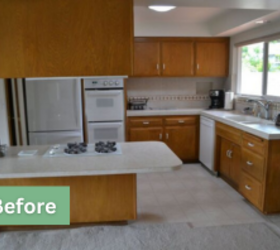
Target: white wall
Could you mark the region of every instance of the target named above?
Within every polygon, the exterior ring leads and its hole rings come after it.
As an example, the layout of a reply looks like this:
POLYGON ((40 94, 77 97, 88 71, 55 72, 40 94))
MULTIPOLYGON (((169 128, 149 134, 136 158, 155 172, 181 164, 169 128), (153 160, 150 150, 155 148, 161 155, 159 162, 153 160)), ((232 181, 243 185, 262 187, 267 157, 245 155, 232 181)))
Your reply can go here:
POLYGON ((0 81, 0 135, 1 143, 4 144, 9 144, 9 136, 8 125, 8 121, 6 105, 6 98, 5 93, 4 82, 1 78, 0 81))
POLYGON ((188 37, 191 36, 211 36, 210 32, 206 26, 202 24, 196 24, 174 23, 170 23, 162 22, 158 23, 150 22, 136 22, 135 25, 134 31, 134 35, 138 37, 141 36, 145 37, 150 36, 160 36, 164 37, 169 36, 184 36, 188 37))
POLYGON ((260 27, 244 32, 243 32, 232 37, 231 36, 230 53, 230 76, 226 85, 226 88, 231 90, 234 91, 236 90, 237 74, 237 50, 235 46, 236 43, 238 43, 267 36, 277 33, 280 33, 280 21, 276 21, 278 22, 274 22, 268 23, 260 27))

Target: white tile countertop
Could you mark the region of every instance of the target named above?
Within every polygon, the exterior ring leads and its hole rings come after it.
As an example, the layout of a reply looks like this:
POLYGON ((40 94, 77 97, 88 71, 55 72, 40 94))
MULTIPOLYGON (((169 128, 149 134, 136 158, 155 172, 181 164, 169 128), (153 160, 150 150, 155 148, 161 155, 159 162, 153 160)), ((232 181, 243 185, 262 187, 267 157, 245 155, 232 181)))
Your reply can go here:
POLYGON ((129 143, 120 143, 122 154, 117 155, 107 154, 95 156, 82 156, 74 157, 70 156, 50 158, 43 157, 44 154, 51 146, 36 146, 14 147, 9 147, 4 158, 0 158, 0 179, 19 178, 53 177, 78 176, 110 175, 121 174, 131 174, 171 171, 181 168, 182 162, 163 142, 131 142, 129 143), (18 156, 18 153, 23 150, 38 150, 37 154, 33 156, 18 156))
POLYGON ((240 112, 232 111, 205 110, 201 112, 201 115, 228 125, 249 133, 260 137, 264 139, 271 140, 275 140, 280 139, 280 127, 275 126, 274 122, 266 120, 251 116, 240 114, 240 112))
POLYGON ((129 110, 127 111, 127 115, 128 117, 153 116, 158 116, 177 115, 200 115, 200 113, 205 109, 194 109, 191 108, 187 109, 156 109, 138 110, 129 110))

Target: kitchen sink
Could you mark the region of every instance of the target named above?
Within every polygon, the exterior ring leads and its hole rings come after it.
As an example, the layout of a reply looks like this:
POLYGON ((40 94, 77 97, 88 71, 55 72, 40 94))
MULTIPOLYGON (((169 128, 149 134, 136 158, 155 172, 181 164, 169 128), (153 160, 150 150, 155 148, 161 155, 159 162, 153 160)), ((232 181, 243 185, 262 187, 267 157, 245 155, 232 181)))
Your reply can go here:
POLYGON ((229 116, 226 116, 223 118, 240 123, 245 123, 249 122, 248 123, 252 122, 255 123, 262 122, 262 119, 255 117, 251 116, 239 115, 233 115, 229 116))

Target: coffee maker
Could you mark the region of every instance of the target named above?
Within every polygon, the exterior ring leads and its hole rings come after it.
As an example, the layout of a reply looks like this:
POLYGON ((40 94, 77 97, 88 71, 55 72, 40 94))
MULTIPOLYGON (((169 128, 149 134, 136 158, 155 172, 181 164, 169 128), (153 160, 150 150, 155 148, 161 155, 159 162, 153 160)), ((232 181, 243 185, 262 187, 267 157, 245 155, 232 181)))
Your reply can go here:
POLYGON ((225 94, 224 90, 218 89, 214 90, 210 90, 209 95, 211 100, 211 104, 209 108, 210 109, 219 109, 224 108, 224 104, 225 94))

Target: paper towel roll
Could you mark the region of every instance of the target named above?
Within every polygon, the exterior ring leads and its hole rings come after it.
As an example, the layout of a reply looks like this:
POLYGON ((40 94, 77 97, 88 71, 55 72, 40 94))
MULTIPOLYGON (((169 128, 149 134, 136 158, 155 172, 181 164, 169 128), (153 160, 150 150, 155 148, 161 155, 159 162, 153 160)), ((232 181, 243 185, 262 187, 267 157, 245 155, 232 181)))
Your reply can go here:
POLYGON ((225 104, 224 109, 227 110, 231 110, 233 109, 234 93, 235 92, 226 92, 225 95, 225 104))

